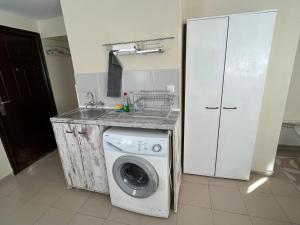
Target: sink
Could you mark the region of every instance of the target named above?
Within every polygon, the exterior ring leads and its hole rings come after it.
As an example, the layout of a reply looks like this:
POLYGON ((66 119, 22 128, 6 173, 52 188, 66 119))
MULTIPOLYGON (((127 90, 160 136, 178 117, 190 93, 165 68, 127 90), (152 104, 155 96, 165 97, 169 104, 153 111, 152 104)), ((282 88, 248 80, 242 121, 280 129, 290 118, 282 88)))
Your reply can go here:
POLYGON ((150 110, 146 111, 141 111, 133 112, 135 111, 127 112, 121 112, 111 111, 106 114, 106 116, 115 116, 129 118, 164 118, 164 119, 169 117, 170 111, 161 111, 150 110))
POLYGON ((68 113, 64 115, 60 116, 60 118, 81 119, 79 120, 95 119, 101 116, 105 113, 105 110, 103 109, 89 109, 81 108, 77 110, 70 113, 68 113))

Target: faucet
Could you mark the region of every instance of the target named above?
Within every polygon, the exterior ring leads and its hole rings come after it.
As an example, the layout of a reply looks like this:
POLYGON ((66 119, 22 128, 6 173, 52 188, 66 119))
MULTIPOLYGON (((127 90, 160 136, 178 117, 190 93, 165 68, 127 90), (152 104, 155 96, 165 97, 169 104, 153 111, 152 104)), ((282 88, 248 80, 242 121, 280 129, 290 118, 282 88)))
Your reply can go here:
POLYGON ((88 108, 88 106, 96 106, 96 108, 99 106, 103 106, 104 104, 104 102, 100 100, 98 103, 95 99, 95 97, 92 91, 88 91, 86 94, 86 98, 90 99, 90 101, 85 104, 86 108, 88 108))
POLYGON ((86 98, 90 99, 90 101, 85 104, 86 108, 89 106, 95 106, 96 104, 93 92, 89 91, 86 93, 86 98))

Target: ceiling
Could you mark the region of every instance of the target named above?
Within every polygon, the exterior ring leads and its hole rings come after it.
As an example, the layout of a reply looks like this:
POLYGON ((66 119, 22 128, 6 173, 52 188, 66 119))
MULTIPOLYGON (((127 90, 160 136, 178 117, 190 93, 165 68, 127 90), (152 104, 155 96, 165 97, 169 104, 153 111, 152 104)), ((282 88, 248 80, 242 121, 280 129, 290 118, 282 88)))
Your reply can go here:
POLYGON ((61 8, 59 0, 0 0, 0 9, 28 18, 36 20, 40 20, 54 18, 60 16, 62 16, 61 8))

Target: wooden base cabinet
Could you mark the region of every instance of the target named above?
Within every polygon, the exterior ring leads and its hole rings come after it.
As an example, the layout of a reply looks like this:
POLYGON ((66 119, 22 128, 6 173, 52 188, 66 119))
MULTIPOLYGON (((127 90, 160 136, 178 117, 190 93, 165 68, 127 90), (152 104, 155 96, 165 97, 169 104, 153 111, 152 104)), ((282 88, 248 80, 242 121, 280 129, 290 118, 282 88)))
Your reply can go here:
POLYGON ((108 194, 109 192, 106 169, 105 165, 104 154, 102 143, 102 135, 104 127, 96 125, 70 124, 69 123, 52 123, 53 127, 64 172, 68 187, 72 187, 82 189, 108 194))

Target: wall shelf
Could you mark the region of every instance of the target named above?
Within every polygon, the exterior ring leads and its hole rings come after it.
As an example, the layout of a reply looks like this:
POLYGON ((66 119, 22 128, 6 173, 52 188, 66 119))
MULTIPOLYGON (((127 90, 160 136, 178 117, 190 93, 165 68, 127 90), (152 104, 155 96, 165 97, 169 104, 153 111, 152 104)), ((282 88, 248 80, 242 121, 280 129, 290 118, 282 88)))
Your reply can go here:
POLYGON ((120 42, 103 44, 107 49, 107 51, 114 51, 115 56, 116 55, 142 55, 152 53, 162 53, 165 51, 163 43, 166 40, 172 39, 175 37, 161 37, 163 38, 159 38, 140 40, 132 41, 120 42), (129 49, 125 48, 129 46, 129 49))
POLYGON ((109 46, 107 47, 114 45, 124 44, 133 43, 150 42, 155 41, 162 41, 175 38, 176 37, 171 36, 170 37, 166 37, 151 39, 140 40, 130 41, 123 42, 109 43, 103 44, 103 46, 109 46))

